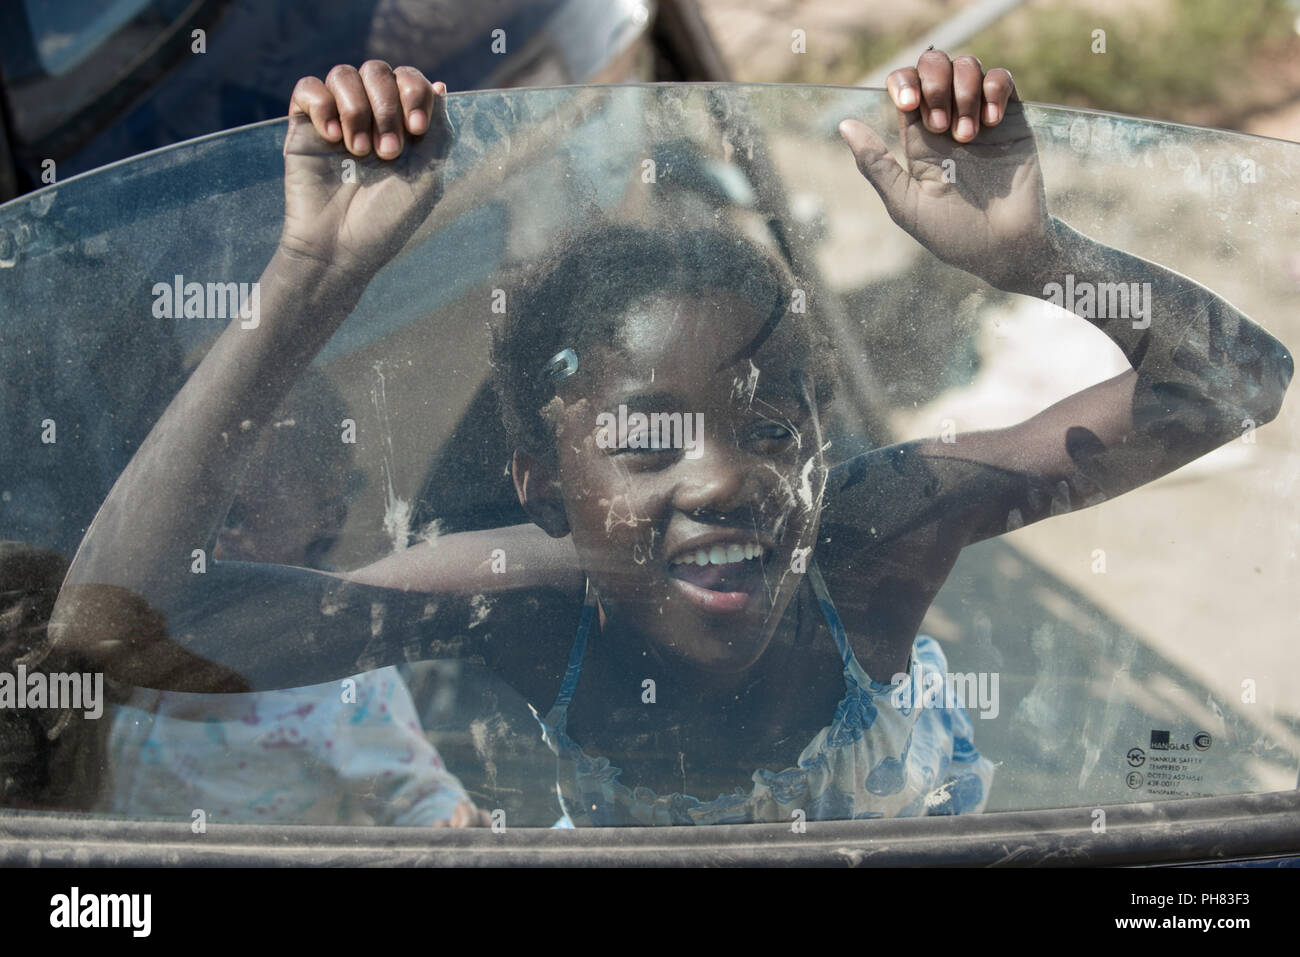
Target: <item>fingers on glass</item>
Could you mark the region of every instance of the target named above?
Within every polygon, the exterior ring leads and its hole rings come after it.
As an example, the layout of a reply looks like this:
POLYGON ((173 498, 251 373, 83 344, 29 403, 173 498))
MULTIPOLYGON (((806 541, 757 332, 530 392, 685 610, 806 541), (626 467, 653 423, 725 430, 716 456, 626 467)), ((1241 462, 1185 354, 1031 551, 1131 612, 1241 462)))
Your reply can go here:
POLYGON ((421 71, 416 68, 407 66, 400 66, 393 71, 400 99, 402 114, 405 118, 406 128, 412 135, 420 135, 427 131, 434 100, 434 88, 421 71))
POLYGON ((371 134, 372 120, 370 102, 365 86, 358 70, 350 65, 337 65, 325 77, 325 85, 335 102, 342 128, 344 142, 349 151, 357 156, 368 155, 372 146, 371 134))
POLYGON ((930 50, 922 54, 917 64, 922 100, 922 117, 926 128, 932 132, 941 133, 948 129, 951 115, 953 74, 952 63, 945 52, 930 50))
POLYGON ((307 113, 320 134, 332 143, 342 140, 349 151, 356 156, 366 156, 373 149, 380 158, 393 159, 401 153, 407 133, 418 136, 428 131, 440 97, 446 93, 446 85, 440 82, 431 84, 420 70, 405 65, 394 69, 382 60, 368 60, 359 68, 344 64, 333 67, 323 82, 315 77, 303 77, 295 87, 290 113, 307 113))
POLYGON ((916 68, 906 67, 892 71, 887 78, 886 85, 891 97, 898 108, 906 112, 917 108, 920 104, 920 86, 916 68))
POLYGON ((1017 98, 1014 81, 1010 72, 1003 68, 993 68, 983 79, 984 113, 984 122, 988 125, 997 125, 1005 115, 1007 104, 1017 98))
POLYGON ((342 135, 338 111, 333 97, 327 89, 325 83, 315 76, 308 76, 299 80, 295 87, 291 98, 290 115, 303 114, 308 116, 319 135, 331 142, 337 142, 342 135))
POLYGON ((977 58, 968 55, 955 58, 952 62, 952 88, 955 117, 953 128, 953 137, 962 142, 968 142, 976 136, 979 129, 984 77, 982 66, 977 58))
POLYGON ((1018 98, 1010 71, 997 67, 986 74, 979 59, 971 55, 963 55, 952 59, 943 51, 931 49, 921 54, 915 68, 908 67, 892 71, 885 82, 894 104, 905 113, 917 109, 926 129, 934 133, 949 132, 958 142, 969 142, 977 136, 982 126, 995 126, 1004 118, 1008 103, 1018 98))
POLYGON ((404 125, 402 104, 397 82, 391 66, 383 60, 369 60, 362 64, 359 72, 370 107, 373 124, 373 144, 378 156, 390 160, 400 154, 403 144, 404 125))

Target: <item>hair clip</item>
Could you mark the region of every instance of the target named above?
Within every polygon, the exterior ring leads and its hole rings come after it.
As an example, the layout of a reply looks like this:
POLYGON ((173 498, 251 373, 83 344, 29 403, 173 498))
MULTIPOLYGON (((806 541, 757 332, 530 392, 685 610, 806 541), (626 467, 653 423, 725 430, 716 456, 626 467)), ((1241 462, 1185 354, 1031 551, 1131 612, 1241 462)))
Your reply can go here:
POLYGON ((568 378, 578 371, 578 358, 576 352, 571 348, 565 348, 550 359, 545 368, 545 377, 553 381, 558 381, 568 378))

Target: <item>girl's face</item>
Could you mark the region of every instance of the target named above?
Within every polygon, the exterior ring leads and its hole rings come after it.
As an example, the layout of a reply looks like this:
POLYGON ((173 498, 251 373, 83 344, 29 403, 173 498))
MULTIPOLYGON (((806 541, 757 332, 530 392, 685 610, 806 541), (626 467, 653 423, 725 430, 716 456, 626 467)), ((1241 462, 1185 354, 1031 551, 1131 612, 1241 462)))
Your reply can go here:
POLYGON ((788 603, 801 582, 814 541, 826 472, 807 347, 795 324, 803 319, 788 315, 755 350, 767 317, 755 306, 729 293, 654 297, 626 310, 612 343, 584 350, 577 373, 559 386, 559 397, 546 412, 556 418, 559 495, 580 559, 598 595, 608 631, 663 660, 719 674, 736 674, 752 666, 767 648, 788 603))

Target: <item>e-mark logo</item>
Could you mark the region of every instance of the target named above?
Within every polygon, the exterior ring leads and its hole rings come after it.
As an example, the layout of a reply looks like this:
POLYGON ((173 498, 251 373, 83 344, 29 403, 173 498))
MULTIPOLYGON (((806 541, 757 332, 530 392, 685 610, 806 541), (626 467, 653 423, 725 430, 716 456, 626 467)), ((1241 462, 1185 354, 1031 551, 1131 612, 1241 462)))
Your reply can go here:
POLYGON ((56 894, 51 899, 50 926, 56 928, 132 928, 134 937, 148 937, 151 931, 151 894, 81 894, 78 887, 73 886, 68 894, 56 894))
POLYGON ((164 282, 155 283, 152 288, 154 299, 152 313, 155 318, 241 319, 240 327, 247 330, 257 328, 260 322, 260 283, 210 282, 206 283, 186 282, 183 275, 177 274, 171 284, 164 282))

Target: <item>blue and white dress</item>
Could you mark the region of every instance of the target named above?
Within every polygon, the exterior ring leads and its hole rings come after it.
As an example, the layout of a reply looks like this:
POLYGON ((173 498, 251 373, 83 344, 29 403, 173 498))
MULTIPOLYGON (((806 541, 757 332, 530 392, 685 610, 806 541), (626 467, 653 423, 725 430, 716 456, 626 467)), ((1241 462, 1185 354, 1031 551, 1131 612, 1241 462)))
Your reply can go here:
POLYGON ((422 827, 450 819, 457 805, 470 799, 423 732, 409 689, 396 668, 387 667, 351 677, 353 694, 343 693, 344 682, 246 694, 186 694, 138 689, 113 717, 108 747, 113 784, 107 799, 112 812, 156 819, 190 818, 193 809, 203 809, 209 819, 219 822, 304 824, 371 824, 422 827))
POLYGON ((604 758, 588 756, 566 733, 567 713, 577 685, 595 609, 593 602, 585 607, 555 706, 540 721, 545 739, 557 758, 557 788, 564 815, 556 827, 769 823, 803 820, 845 820, 980 812, 986 806, 994 765, 975 750, 971 720, 961 707, 924 706, 896 693, 905 682, 924 687, 931 672, 947 676, 947 660, 935 639, 922 635, 914 642, 907 679, 888 685, 872 680, 857 661, 815 562, 809 569, 810 580, 842 660, 846 690, 829 725, 821 730, 800 753, 796 766, 777 772, 761 768, 752 774, 752 787, 706 800, 680 793, 660 795, 645 787, 630 788, 618 781, 621 771, 604 758))

